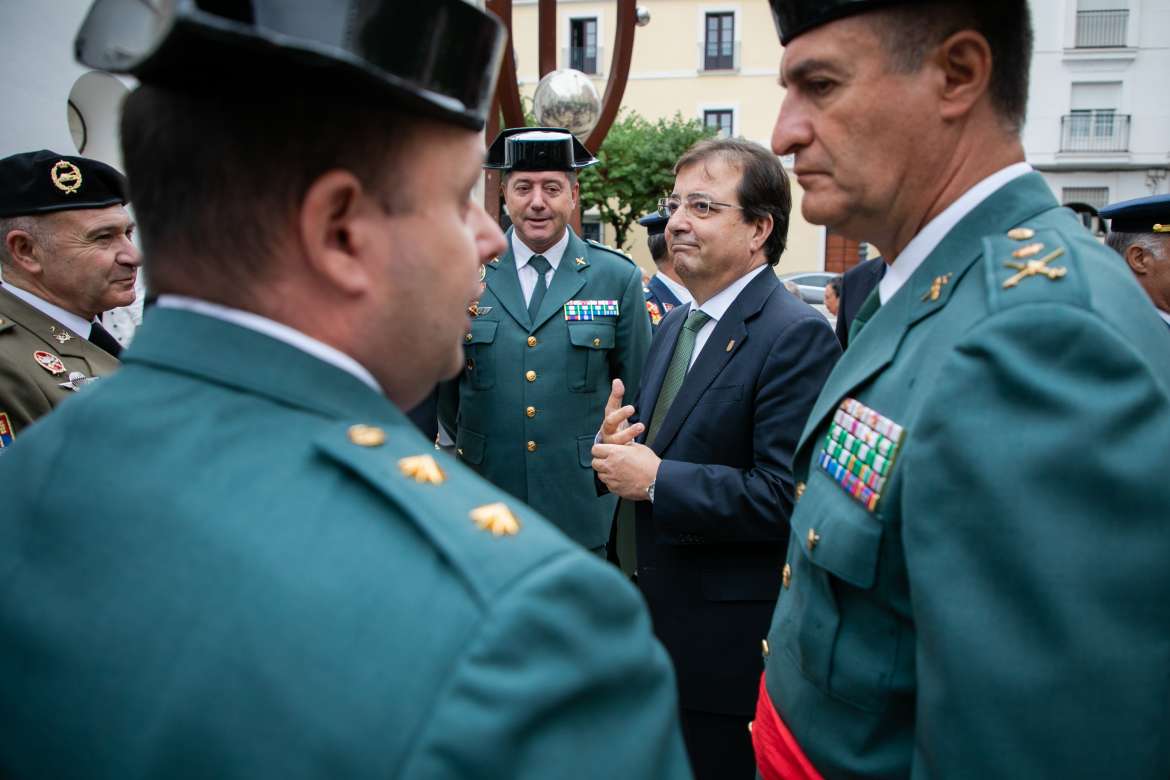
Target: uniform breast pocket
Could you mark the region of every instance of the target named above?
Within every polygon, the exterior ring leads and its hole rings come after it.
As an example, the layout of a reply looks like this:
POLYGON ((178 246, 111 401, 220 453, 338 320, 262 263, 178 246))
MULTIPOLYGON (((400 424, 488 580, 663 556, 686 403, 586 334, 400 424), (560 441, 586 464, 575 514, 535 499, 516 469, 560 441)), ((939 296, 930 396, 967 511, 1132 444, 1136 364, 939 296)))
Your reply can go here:
POLYGON ((487 390, 495 385, 495 375, 493 345, 497 334, 498 322, 476 320, 471 323, 471 331, 465 338, 465 364, 464 373, 471 387, 477 390, 487 390))
POLYGON ((602 322, 569 322, 568 326, 569 336, 571 346, 567 373, 568 389, 574 392, 595 392, 600 384, 605 384, 608 377, 607 362, 609 351, 614 348, 616 328, 614 324, 602 322))
POLYGON ((806 678, 824 693, 866 711, 878 711, 885 706, 896 662, 900 629, 894 616, 873 598, 885 529, 879 519, 871 514, 822 473, 815 471, 791 521, 793 535, 787 554, 787 586, 782 590, 778 607, 781 643, 806 678))

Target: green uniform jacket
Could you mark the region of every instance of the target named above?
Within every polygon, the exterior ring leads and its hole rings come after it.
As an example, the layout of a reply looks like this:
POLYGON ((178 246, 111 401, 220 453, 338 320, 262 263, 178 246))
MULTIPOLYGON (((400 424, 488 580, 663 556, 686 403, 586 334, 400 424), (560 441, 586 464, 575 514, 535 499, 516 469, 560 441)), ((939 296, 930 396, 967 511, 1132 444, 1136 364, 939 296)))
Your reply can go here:
POLYGON ((486 267, 485 289, 479 301, 481 316, 475 317, 465 346, 466 368, 459 379, 442 388, 439 415, 444 428, 455 433, 457 456, 484 477, 536 509, 582 546, 595 549, 607 543, 616 499, 612 496, 597 497, 591 465, 591 449, 602 421, 613 378, 622 378, 628 400, 636 396, 651 335, 639 269, 627 257, 600 245, 583 241, 570 231, 568 246, 549 286, 535 323, 529 319, 509 239, 509 250, 486 267), (564 305, 577 300, 618 301, 618 315, 567 322, 564 305))
POLYGON ((80 372, 87 377, 99 377, 114 373, 120 362, 108 353, 0 287, 0 415, 5 415, 16 435, 34 421, 77 393, 90 390, 92 386, 80 385, 77 390, 68 387, 71 373, 80 372), (34 356, 38 351, 59 359, 65 370, 55 374, 43 367, 34 356))
POLYGON ((670 778, 690 776, 679 731, 673 673, 638 596, 616 570, 570 543, 545 520, 434 448, 386 399, 349 374, 258 333, 197 314, 157 308, 149 312, 119 373, 40 422, 0 462, 5 507, 0 517, 0 775, 16 778, 670 778), (516 535, 493 535, 471 519, 470 511, 503 501, 521 523, 516 535), (401 459, 430 455, 446 475, 441 484, 415 481, 401 459), (377 426, 385 443, 351 439, 354 424, 377 426), (139 453, 133 469, 125 469, 125 453, 139 453))
POLYGON ((1118 256, 1098 243, 1053 197, 1039 174, 1028 174, 1004 186, 959 222, 897 293, 855 334, 814 407, 797 451, 795 477, 807 485, 794 513, 784 581, 768 638, 767 690, 778 711, 816 768, 827 778, 1164 778, 1170 775, 1170 598, 1170 335, 1118 256), (821 464, 826 456, 850 462, 852 456, 886 475, 873 511, 851 496, 821 464), (898 430, 850 403, 851 414, 839 408, 849 398, 904 429, 890 469, 858 439, 896 441, 898 430), (844 441, 846 453, 826 439, 860 415, 886 433, 878 440, 861 428, 844 441), (1047 259, 1047 271, 1010 282, 1021 264, 1047 259))

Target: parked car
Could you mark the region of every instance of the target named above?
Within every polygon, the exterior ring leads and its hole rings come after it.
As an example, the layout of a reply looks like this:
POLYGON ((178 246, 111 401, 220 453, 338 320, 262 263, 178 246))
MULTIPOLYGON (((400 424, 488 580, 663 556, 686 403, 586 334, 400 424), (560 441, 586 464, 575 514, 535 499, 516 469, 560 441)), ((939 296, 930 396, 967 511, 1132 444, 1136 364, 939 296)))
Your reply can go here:
POLYGON ((783 281, 792 281, 796 283, 800 290, 802 301, 811 304, 824 304, 824 286, 838 274, 823 272, 798 272, 785 274, 779 277, 783 281))

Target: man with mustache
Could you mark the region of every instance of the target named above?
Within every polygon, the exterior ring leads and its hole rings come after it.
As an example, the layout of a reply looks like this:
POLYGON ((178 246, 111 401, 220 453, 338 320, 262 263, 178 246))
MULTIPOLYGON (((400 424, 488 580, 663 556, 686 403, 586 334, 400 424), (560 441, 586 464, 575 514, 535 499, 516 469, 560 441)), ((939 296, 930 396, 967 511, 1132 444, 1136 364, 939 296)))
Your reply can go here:
POLYGON ((1029 3, 1000 0, 770 0, 784 49, 780 72, 786 91, 771 141, 774 153, 793 155, 806 219, 877 247, 888 269, 855 318, 848 347, 815 404, 794 455, 797 501, 752 734, 762 778, 1152 778, 1170 775, 1170 740, 1163 725, 1170 692, 1169 526, 1170 374, 1164 325, 1124 265, 1057 202, 1045 180, 1027 165, 1021 141, 1033 39, 1029 3))
POLYGON ((590 451, 612 379, 619 378, 630 387, 637 387, 651 336, 639 268, 628 257, 597 243, 580 239, 568 224, 579 203, 578 171, 598 162, 582 144, 564 129, 523 127, 503 130, 489 149, 486 167, 502 171, 502 192, 513 226, 506 236, 506 248, 486 265, 483 292, 473 307, 474 319, 465 338, 465 366, 460 378, 440 389, 440 422, 454 440, 458 458, 481 475, 547 516, 570 538, 603 558, 611 527, 615 499, 595 494, 590 451))
POLYGON ((127 195, 124 176, 103 162, 42 150, 13 155, 0 161, 0 367, 0 448, 13 445, 17 433, 91 382, 116 370, 121 346, 98 322, 103 312, 132 303, 141 255, 131 239, 135 225, 126 210, 127 195))

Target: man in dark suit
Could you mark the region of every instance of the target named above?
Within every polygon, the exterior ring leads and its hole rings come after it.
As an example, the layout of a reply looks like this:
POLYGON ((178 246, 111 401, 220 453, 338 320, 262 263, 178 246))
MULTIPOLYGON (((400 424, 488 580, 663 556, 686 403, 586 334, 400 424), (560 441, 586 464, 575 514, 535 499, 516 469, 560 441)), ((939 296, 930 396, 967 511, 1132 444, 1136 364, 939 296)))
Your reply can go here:
POLYGON ((849 329, 863 302, 876 287, 884 275, 886 266, 883 258, 877 257, 865 261, 845 273, 841 278, 841 287, 839 295, 836 328, 836 334, 843 350, 848 347, 849 329))
POLYGON ((647 228, 647 245, 657 269, 656 273, 644 286, 647 312, 653 328, 657 329, 663 319, 676 307, 691 302, 692 298, 674 268, 674 263, 666 243, 665 228, 670 218, 657 212, 639 219, 639 223, 647 228))
POLYGON ((666 232, 676 267, 695 300, 668 315, 654 338, 635 405, 622 407, 623 388, 615 381, 593 461, 600 482, 636 508, 637 582, 649 604, 657 633, 672 656, 679 678, 684 737, 698 778, 750 778, 754 770, 748 730, 761 665, 760 642, 778 592, 790 512, 795 498, 791 467, 792 451, 814 401, 841 351, 824 317, 783 290, 773 271, 785 245, 791 199, 787 178, 777 158, 755 144, 733 138, 701 141, 678 160, 674 193, 662 203, 671 218, 666 232))

